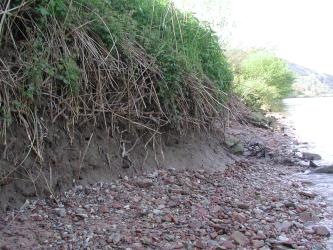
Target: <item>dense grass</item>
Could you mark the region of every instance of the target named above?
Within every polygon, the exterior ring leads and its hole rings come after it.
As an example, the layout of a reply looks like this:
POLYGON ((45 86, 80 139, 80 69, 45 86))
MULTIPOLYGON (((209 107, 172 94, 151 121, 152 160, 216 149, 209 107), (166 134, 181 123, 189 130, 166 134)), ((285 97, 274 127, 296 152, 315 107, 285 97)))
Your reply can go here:
POLYGON ((19 1, 2 2, 2 8, 9 10, 1 27, 1 66, 0 85, 1 115, 3 123, 7 126, 14 118, 25 119, 32 123, 41 115, 51 117, 53 122, 63 117, 74 125, 85 120, 95 125, 99 122, 112 128, 119 123, 127 127, 156 132, 166 129, 177 129, 181 131, 190 127, 206 127, 211 124, 211 120, 218 117, 223 107, 223 101, 232 81, 232 74, 216 36, 210 28, 202 24, 194 16, 177 11, 169 1, 159 0, 73 0, 43 0, 19 1))
POLYGON ((269 52, 259 50, 259 51, 246 52, 242 53, 239 52, 235 53, 233 58, 235 70, 238 73, 235 81, 235 91, 247 105, 257 108, 261 108, 267 110, 273 109, 279 106, 282 99, 288 96, 292 91, 292 85, 295 79, 294 75, 288 68, 285 62, 269 52))

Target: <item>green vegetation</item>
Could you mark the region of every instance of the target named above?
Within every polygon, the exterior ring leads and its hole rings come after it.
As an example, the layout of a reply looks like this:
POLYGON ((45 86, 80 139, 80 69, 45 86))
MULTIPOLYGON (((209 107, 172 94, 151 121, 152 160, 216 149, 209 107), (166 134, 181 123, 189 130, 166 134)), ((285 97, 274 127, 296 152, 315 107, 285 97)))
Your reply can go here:
POLYGON ((273 109, 279 105, 282 99, 288 96, 292 91, 292 85, 295 79, 293 73, 288 68, 286 63, 282 60, 278 58, 273 54, 265 51, 253 51, 251 52, 245 53, 238 52, 233 54, 232 58, 237 76, 235 82, 235 92, 244 100, 247 105, 257 108, 261 108, 265 110, 273 109))
POLYGON ((63 118, 73 126, 86 121, 94 125, 99 122, 109 128, 114 128, 119 125, 124 126, 131 130, 142 130, 155 133, 167 129, 175 129, 182 130, 195 127, 208 127, 213 119, 219 116, 227 92, 233 79, 232 73, 215 34, 210 28, 202 24, 193 15, 181 13, 169 1, 159 0, 73 0, 49 0, 7 1, 0 4, 5 11, 0 24, 0 98, 2 127, 7 126, 14 118, 31 127, 33 131, 38 131, 42 116, 44 121, 63 118))

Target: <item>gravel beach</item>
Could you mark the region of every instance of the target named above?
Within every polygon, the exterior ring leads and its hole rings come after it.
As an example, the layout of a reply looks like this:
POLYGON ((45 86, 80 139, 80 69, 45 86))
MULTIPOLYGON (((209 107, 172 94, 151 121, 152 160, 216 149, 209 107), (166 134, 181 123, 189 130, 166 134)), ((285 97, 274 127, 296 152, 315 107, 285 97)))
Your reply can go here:
MULTIPOLYGON (((291 139, 268 130, 253 127, 247 135, 255 134, 261 138, 266 146, 266 156, 255 154, 256 150, 261 149, 248 140, 245 151, 246 157, 240 157, 224 171, 190 170, 178 170, 174 169, 158 170, 132 178, 125 178, 108 183, 99 183, 89 186, 78 186, 68 191, 58 195, 56 199, 33 200, 26 203, 20 210, 10 211, 0 217, 0 249, 263 249, 325 249, 325 241, 330 235, 328 228, 319 225, 322 218, 330 216, 326 211, 326 203, 317 195, 307 190, 312 183, 297 181, 292 174, 305 169, 297 163, 296 156, 291 156, 286 143, 291 139)), ((246 141, 245 130, 237 129, 230 132, 246 141)))

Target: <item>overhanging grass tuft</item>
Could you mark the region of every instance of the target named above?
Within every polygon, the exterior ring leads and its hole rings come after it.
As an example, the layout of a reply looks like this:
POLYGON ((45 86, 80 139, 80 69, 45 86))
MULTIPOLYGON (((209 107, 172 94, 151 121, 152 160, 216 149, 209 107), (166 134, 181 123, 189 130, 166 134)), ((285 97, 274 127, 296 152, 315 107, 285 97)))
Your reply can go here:
POLYGON ((31 134, 42 127, 43 121, 50 119, 53 123, 62 118, 72 126, 81 125, 88 122, 94 125, 101 123, 112 129, 120 125, 136 130, 156 133, 174 128, 180 132, 193 127, 207 128, 223 108, 223 101, 232 81, 232 75, 214 32, 191 15, 182 13, 175 9, 171 2, 160 0, 72 0, 42 0, 12 1, 8 0, 0 4, 5 11, 1 14, 0 83, 0 114, 3 134, 13 121, 20 121, 31 134))

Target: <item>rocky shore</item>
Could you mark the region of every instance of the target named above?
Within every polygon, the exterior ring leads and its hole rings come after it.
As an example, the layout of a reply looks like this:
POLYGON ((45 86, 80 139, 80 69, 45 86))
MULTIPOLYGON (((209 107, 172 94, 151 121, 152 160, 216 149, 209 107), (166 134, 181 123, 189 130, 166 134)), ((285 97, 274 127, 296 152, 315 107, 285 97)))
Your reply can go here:
POLYGON ((158 170, 132 178, 126 178, 108 183, 99 183, 89 186, 78 186, 61 194, 55 199, 34 200, 28 202, 19 210, 9 212, 0 216, 0 249, 263 249, 325 249, 325 241, 330 235, 329 229, 319 224, 321 220, 330 216, 326 211, 326 204, 319 196, 307 190, 310 183, 295 180, 293 174, 304 169, 290 147, 290 138, 267 129, 237 124, 228 130, 228 136, 238 138, 243 145, 242 155, 234 157, 236 162, 223 171, 212 171, 196 169, 180 170, 172 169, 158 170))

